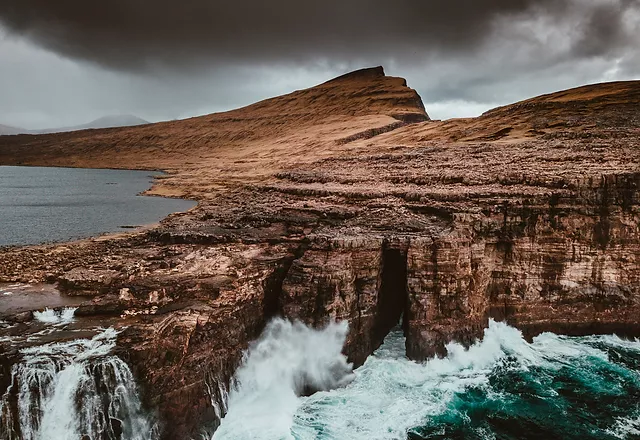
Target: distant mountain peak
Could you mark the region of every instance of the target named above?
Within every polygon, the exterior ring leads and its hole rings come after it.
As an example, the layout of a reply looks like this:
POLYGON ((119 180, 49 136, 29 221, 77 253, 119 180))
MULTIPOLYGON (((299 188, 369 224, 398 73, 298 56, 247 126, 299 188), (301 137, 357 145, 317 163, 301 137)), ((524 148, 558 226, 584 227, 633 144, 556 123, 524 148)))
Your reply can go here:
POLYGON ((33 130, 28 132, 32 134, 37 134, 54 133, 76 131, 90 129, 99 129, 120 127, 135 126, 149 124, 151 123, 134 115, 127 114, 121 115, 118 114, 114 115, 110 115, 104 116, 82 125, 39 130, 33 130))
POLYGON ((29 130, 0 124, 0 136, 5 135, 30 134, 41 134, 67 132, 89 129, 97 129, 121 127, 135 126, 149 124, 150 122, 131 114, 118 114, 114 115, 107 115, 94 120, 88 123, 80 125, 36 130, 29 130))
POLYGON ((3 135, 13 135, 20 134, 28 132, 28 131, 21 128, 5 125, 0 124, 0 136, 3 135))
POLYGON ((86 128, 107 128, 112 127, 133 126, 140 125, 149 124, 150 122, 131 114, 125 114, 123 115, 109 115, 101 117, 84 125, 91 126, 86 128))

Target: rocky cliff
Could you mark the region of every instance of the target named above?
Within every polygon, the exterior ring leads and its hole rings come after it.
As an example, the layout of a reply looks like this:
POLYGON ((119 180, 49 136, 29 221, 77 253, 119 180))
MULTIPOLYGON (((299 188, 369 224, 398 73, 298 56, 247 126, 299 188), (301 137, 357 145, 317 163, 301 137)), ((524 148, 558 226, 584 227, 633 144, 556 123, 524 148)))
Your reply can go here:
POLYGON ((640 336, 640 111, 640 82, 597 85, 546 96, 492 111, 476 119, 430 122, 419 97, 402 79, 386 77, 380 68, 352 73, 313 88, 259 103, 242 110, 190 120, 123 129, 0 140, 0 163, 163 168, 172 172, 151 191, 157 194, 190 194, 201 202, 195 210, 166 218, 159 227, 121 237, 0 251, 0 279, 7 281, 55 281, 64 294, 86 296, 77 315, 117 319, 129 326, 119 337, 119 353, 132 366, 146 394, 147 405, 158 410, 166 438, 196 437, 202 429, 213 430, 224 409, 224 395, 242 351, 272 317, 279 315, 320 326, 332 319, 349 320, 350 330, 345 352, 360 365, 400 320, 407 336, 407 355, 418 360, 444 353, 448 341, 473 342, 492 316, 521 328, 528 337, 547 330, 571 334, 609 332, 640 336))

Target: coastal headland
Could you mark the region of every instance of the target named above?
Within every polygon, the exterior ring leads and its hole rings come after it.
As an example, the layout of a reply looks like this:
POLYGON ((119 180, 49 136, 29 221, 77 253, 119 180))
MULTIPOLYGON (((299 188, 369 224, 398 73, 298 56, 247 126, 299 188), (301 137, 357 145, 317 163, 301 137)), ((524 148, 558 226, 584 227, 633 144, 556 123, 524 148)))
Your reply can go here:
MULTIPOLYGON (((203 426, 217 424, 224 393, 243 351, 273 317, 280 316, 318 327, 336 319, 350 323, 345 352, 356 365, 362 364, 401 319, 409 358, 420 360, 443 353, 450 340, 468 344, 481 335, 490 318, 506 321, 530 337, 545 331, 574 335, 614 332, 624 336, 640 336, 640 81, 597 84, 545 95, 489 111, 477 118, 431 121, 419 95, 400 78, 386 76, 381 66, 353 72, 319 85, 228 112, 142 126, 39 135, 0 136, 0 165, 19 165, 162 170, 169 173, 157 179, 149 195, 197 199, 197 208, 170 216, 152 228, 121 235, 67 243, 0 249, 0 283, 53 283, 62 295, 73 297, 77 316, 127 324, 118 337, 118 355, 129 364, 142 390, 145 405, 158 411, 165 439, 194 437, 203 426)), ((16 348, 1 344, 0 386, 8 383, 16 348)), ((28 327, 30 311, 1 317, 28 327)))

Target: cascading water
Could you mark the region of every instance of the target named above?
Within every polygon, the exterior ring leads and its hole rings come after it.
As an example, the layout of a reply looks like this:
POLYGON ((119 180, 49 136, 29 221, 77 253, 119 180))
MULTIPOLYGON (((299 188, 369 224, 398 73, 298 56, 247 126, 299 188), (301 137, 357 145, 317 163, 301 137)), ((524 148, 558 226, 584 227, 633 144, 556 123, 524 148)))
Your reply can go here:
POLYGON ((400 330, 391 331, 383 345, 356 372, 352 382, 348 374, 335 381, 329 380, 325 389, 308 397, 300 396, 300 387, 308 378, 307 371, 315 377, 335 378, 331 371, 345 371, 346 362, 340 353, 347 329, 342 323, 317 331, 277 320, 248 352, 237 376, 239 383, 229 396, 229 411, 213 439, 367 440, 482 439, 640 439, 640 341, 626 341, 614 336, 564 337, 549 333, 541 334, 531 343, 525 341, 519 331, 502 323, 491 322, 482 340, 467 349, 457 344, 448 344, 448 356, 419 364, 405 358, 405 340, 400 330))
POLYGON ((26 348, 20 351, 21 361, 13 366, 11 383, 0 403, 2 422, 0 429, 0 440, 147 440, 157 438, 156 428, 144 414, 132 374, 125 362, 110 353, 115 347, 117 332, 111 328, 102 331, 93 338, 54 343, 26 348))
MULTIPOLYGON (((217 414, 227 413, 212 439, 241 440, 314 440, 535 439, 539 438, 565 440, 640 439, 640 341, 627 341, 613 336, 565 337, 544 333, 528 343, 519 331, 502 323, 491 322, 482 340, 467 349, 457 344, 449 344, 447 357, 418 364, 405 358, 405 340, 400 330, 393 330, 379 349, 354 373, 341 351, 348 331, 345 322, 317 330, 276 318, 266 328, 264 333, 248 350, 227 397, 226 388, 211 381, 210 392, 218 398, 217 414)), ((21 361, 12 367, 11 385, 0 401, 0 440, 142 440, 159 438, 156 429, 143 412, 131 372, 124 362, 112 355, 117 331, 107 328, 93 338, 28 347, 20 351, 21 361)))

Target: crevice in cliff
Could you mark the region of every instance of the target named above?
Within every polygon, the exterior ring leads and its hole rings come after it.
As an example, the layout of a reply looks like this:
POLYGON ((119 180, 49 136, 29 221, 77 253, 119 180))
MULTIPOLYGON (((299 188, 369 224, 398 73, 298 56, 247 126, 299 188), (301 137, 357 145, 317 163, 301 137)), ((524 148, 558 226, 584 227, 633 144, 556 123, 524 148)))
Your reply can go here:
POLYGON ((290 256, 278 262, 274 271, 264 280, 263 286, 264 294, 263 309, 264 325, 274 317, 282 315, 282 305, 281 301, 283 284, 286 277, 294 261, 302 257, 307 248, 307 244, 300 244, 290 256))
POLYGON ((593 232, 595 241, 601 249, 605 250, 609 244, 610 240, 610 232, 611 228, 610 215, 610 207, 612 200, 611 193, 610 176, 603 176, 601 184, 598 193, 598 220, 594 227, 593 232))
POLYGON ((380 284, 377 302, 375 323, 373 329, 373 339, 380 344, 386 336, 400 321, 404 315, 406 321, 406 312, 408 300, 407 277, 407 249, 400 246, 383 243, 382 256, 380 275, 380 284))

